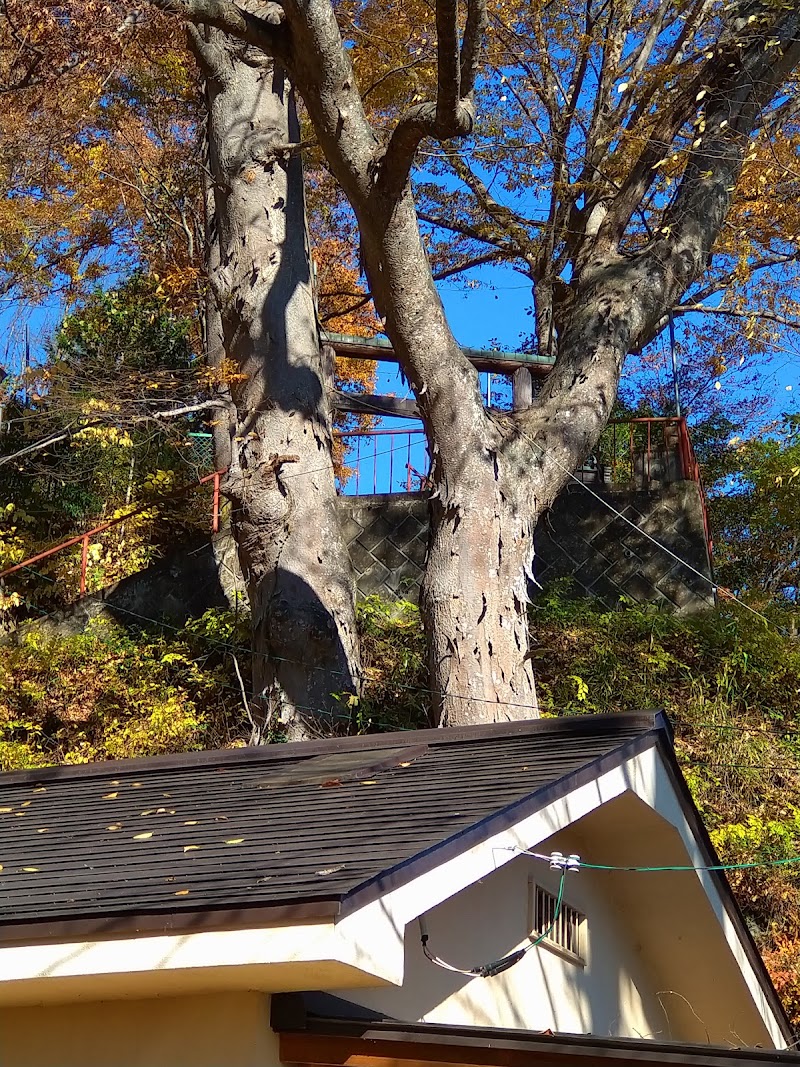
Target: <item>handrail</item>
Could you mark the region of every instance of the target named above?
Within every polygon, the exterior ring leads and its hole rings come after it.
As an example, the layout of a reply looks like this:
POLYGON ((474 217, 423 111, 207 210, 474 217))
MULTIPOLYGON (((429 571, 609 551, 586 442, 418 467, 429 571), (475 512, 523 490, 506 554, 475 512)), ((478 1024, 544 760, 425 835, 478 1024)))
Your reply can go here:
POLYGON ((80 584, 80 596, 85 595, 89 545, 91 538, 151 508, 161 502, 177 498, 209 482, 214 482, 214 493, 212 509, 212 532, 217 533, 219 529, 220 491, 221 478, 225 471, 215 471, 195 482, 186 484, 173 491, 148 502, 141 504, 124 514, 97 526, 79 535, 74 536, 19 563, 0 571, 0 580, 78 544, 82 544, 82 554, 80 584))

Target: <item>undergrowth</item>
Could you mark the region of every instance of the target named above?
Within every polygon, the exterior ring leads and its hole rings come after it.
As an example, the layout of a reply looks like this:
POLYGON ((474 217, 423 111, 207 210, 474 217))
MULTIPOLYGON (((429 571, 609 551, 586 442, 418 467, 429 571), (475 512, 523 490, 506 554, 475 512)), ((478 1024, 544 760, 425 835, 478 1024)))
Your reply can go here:
MULTIPOLYGON (((723 862, 736 863, 800 856, 800 642, 731 607, 684 619, 628 605, 608 612, 553 591, 531 609, 533 653, 542 713, 553 716, 663 708, 674 725, 678 760, 723 862)), ((246 619, 216 608, 171 636, 129 632, 110 622, 97 621, 81 636, 52 637, 34 631, 0 655, 0 768, 8 769, 246 744, 249 731, 232 658, 235 653, 244 678, 248 676, 246 619)), ((390 605, 372 597, 359 607, 366 686, 359 700, 342 695, 342 729, 357 733, 431 726, 423 638, 417 609, 409 603, 390 605)), ((793 1021, 800 1025, 800 872, 790 867, 731 872, 731 881, 793 1021)))

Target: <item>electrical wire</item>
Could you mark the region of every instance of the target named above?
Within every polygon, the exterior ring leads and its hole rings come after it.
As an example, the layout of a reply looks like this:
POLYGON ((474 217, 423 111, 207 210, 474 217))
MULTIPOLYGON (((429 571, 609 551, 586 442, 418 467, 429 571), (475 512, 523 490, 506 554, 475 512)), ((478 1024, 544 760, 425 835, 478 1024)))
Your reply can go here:
POLYGON ((465 969, 450 964, 431 952, 428 947, 429 939, 423 917, 419 919, 421 945, 425 957, 433 964, 448 971, 472 977, 476 976, 486 978, 493 977, 513 967, 530 951, 542 943, 553 931, 559 918, 563 901, 564 885, 568 868, 563 866, 552 921, 545 931, 541 933, 528 945, 492 962, 465 969))
MULTIPOLYGON (((563 864, 569 863, 569 869, 576 870, 585 869, 601 871, 650 873, 671 872, 723 872, 752 869, 768 869, 792 866, 800 864, 800 856, 776 860, 765 860, 727 864, 693 865, 665 865, 655 866, 595 864, 584 860, 577 856, 562 857, 560 853, 544 854, 514 846, 508 846, 505 850, 519 853, 547 863, 552 867, 554 863, 563 864)), ((563 871, 568 869, 562 866, 563 871)))

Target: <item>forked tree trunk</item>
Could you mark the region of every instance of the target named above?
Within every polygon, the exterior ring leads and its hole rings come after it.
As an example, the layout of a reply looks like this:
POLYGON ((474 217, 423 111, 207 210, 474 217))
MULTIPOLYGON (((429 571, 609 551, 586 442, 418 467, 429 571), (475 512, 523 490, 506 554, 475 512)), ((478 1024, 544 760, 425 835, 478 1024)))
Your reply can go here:
POLYGON ((330 410, 323 382, 323 370, 313 295, 300 158, 289 146, 299 141, 296 118, 285 73, 264 56, 212 29, 192 41, 207 79, 209 166, 214 195, 213 227, 217 245, 211 257, 210 289, 218 310, 225 355, 221 376, 228 381, 232 407, 229 423, 216 427, 217 454, 230 464, 222 490, 231 503, 232 526, 252 611, 254 741, 266 741, 267 725, 281 720, 291 740, 334 730, 342 704, 335 694, 358 692, 360 675, 353 573, 337 519, 330 410))
POLYGON ((485 412, 476 371, 463 357, 448 326, 420 240, 411 194, 409 189, 385 221, 375 210, 359 218, 370 285, 400 361, 411 379, 432 450, 431 534, 421 595, 421 610, 427 638, 432 705, 438 723, 444 726, 538 717, 534 676, 529 655, 527 579, 533 553, 532 537, 540 479, 536 483, 532 449, 510 418, 485 412))

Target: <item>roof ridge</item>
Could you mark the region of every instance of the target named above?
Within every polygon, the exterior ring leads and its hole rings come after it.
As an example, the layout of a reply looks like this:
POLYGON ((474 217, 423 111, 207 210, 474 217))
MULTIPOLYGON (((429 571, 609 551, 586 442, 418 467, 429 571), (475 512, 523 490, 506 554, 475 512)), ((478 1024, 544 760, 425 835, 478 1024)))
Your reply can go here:
POLYGON ((0 785, 28 784, 63 779, 115 776, 123 774, 144 774, 161 771, 279 761, 297 761, 331 752, 356 751, 360 749, 395 748, 424 745, 430 746, 455 745, 466 742, 535 735, 573 733, 578 736, 614 726, 623 733, 637 727, 643 731, 663 729, 672 741, 671 725, 663 711, 599 713, 596 715, 580 714, 457 727, 435 728, 349 736, 301 742, 177 753, 76 765, 66 764, 0 773, 0 785))

